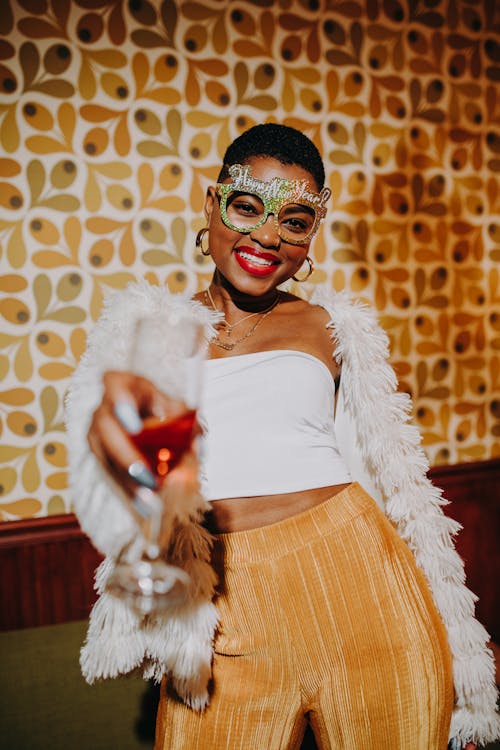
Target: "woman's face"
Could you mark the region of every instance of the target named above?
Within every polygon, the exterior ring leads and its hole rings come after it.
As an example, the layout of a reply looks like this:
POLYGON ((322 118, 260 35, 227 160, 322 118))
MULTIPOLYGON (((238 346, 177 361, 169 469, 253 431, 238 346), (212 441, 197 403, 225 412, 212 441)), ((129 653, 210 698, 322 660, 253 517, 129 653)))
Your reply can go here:
MULTIPOLYGON (((279 236, 274 215, 270 214, 261 226, 245 234, 226 226, 221 217, 219 199, 214 188, 209 188, 205 204, 205 211, 209 228, 209 245, 212 257, 218 270, 229 283, 240 292, 256 296, 267 292, 290 278, 299 270, 306 258, 311 240, 299 245, 285 241, 279 236)), ((244 163, 250 167, 252 177, 269 182, 275 177, 308 182, 308 189, 312 192, 316 192, 318 187, 310 173, 299 165, 284 165, 270 157, 253 157, 244 163)), ((224 182, 232 182, 230 177, 224 182)))

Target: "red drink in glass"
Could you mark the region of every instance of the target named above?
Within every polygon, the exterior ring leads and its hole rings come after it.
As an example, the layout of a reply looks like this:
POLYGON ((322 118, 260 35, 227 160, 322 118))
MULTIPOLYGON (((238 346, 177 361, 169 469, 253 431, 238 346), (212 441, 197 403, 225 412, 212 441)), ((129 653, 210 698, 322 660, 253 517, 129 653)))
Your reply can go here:
POLYGON ((196 417, 196 410, 189 410, 176 417, 169 419, 160 419, 156 417, 149 417, 144 420, 142 431, 130 437, 137 448, 142 452, 147 459, 151 468, 161 481, 180 460, 183 454, 188 450, 191 445, 196 417))

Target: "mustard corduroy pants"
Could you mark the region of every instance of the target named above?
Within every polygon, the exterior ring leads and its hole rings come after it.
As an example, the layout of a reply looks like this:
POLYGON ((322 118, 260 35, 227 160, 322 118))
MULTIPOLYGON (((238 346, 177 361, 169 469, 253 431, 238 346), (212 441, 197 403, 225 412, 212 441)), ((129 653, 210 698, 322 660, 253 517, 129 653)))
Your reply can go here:
POLYGON ((452 669, 446 634, 425 580, 408 548, 373 501, 355 482, 334 497, 308 511, 266 527, 216 537, 221 569, 220 595, 217 601, 221 619, 213 665, 213 690, 209 707, 201 713, 185 707, 164 682, 158 712, 155 750, 298 750, 309 720, 320 750, 446 750, 453 700, 452 669))

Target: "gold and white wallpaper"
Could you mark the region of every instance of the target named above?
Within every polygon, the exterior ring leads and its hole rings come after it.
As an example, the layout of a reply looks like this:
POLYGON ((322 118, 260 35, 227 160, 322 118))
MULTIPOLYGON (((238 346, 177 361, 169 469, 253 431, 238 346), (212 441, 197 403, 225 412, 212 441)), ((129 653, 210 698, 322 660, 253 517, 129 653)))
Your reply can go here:
POLYGON ((215 180, 223 152, 232 138, 256 122, 278 121, 307 132, 322 151, 333 196, 330 213, 312 250, 318 268, 305 294, 316 284, 349 289, 373 302, 392 341, 392 358, 403 388, 412 393, 426 451, 434 465, 499 457, 500 453, 500 11, 494 0, 210 0, 203 2, 165 0, 0 0, 0 520, 70 511, 62 405, 66 387, 106 295, 139 276, 189 295, 208 283, 212 263, 195 252, 194 236, 203 223, 201 212, 206 187, 215 180))

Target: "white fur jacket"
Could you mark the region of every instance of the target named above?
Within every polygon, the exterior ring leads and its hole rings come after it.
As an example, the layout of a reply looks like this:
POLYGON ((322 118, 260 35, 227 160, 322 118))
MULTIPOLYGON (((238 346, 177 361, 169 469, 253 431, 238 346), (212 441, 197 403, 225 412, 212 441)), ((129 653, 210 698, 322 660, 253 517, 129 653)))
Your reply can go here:
MULTIPOLYGON (((109 478, 88 448, 86 437, 92 413, 101 400, 103 371, 125 368, 127 345, 135 319, 142 315, 166 309, 200 319, 210 331, 218 316, 202 305, 141 281, 112 296, 90 337, 88 347, 73 377, 67 400, 67 422, 72 498, 81 526, 105 558, 96 574, 96 587, 100 596, 92 611, 86 643, 81 652, 81 668, 88 682, 121 674, 142 666, 145 678, 159 679, 167 672, 185 703, 198 710, 208 703, 207 685, 211 674, 213 640, 218 621, 217 608, 212 601, 216 580, 210 561, 210 539, 200 523, 206 505, 202 497, 178 517, 172 555, 190 573, 194 583, 189 601, 161 618, 140 620, 126 606, 103 590, 118 554, 136 555, 141 537, 120 488, 109 478)), ((485 645, 489 635, 474 617, 475 596, 465 587, 463 565, 454 548, 452 537, 461 527, 442 513, 443 497, 426 476, 428 466, 416 427, 408 423, 411 404, 408 395, 396 392, 396 377, 388 362, 388 340, 369 308, 342 293, 336 294, 319 290, 312 301, 328 310, 335 357, 343 365, 336 419, 341 449, 352 475, 379 503, 411 550, 428 580, 447 632, 453 657, 456 700, 450 735, 458 749, 471 740, 480 744, 492 741, 499 735, 500 721, 495 711, 496 697, 493 657, 485 645)), ((173 366, 171 394, 179 386, 173 366)))

